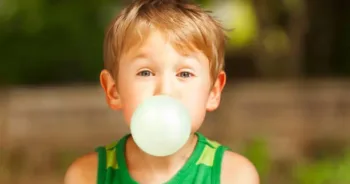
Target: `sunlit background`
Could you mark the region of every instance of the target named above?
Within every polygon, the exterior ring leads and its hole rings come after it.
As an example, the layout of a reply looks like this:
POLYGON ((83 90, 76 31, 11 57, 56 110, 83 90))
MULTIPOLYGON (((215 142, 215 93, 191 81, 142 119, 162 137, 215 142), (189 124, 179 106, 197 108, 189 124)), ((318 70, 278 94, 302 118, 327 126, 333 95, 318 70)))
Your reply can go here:
MULTIPOLYGON (((198 2, 205 8, 213 11, 214 15, 221 20, 227 29, 234 29, 229 33, 230 41, 227 48, 226 69, 229 77, 227 86, 224 91, 222 105, 217 111, 208 115, 205 123, 201 130, 205 135, 226 145, 249 158, 257 167, 263 184, 343 184, 350 183, 350 20, 350 1, 342 0, 203 0, 198 2)), ((102 44, 104 31, 107 24, 129 1, 107 0, 0 0, 0 184, 60 184, 69 164, 80 155, 93 151, 95 147, 109 143, 120 138, 128 132, 120 113, 109 110, 98 82, 98 76, 103 64, 102 55, 102 44)))

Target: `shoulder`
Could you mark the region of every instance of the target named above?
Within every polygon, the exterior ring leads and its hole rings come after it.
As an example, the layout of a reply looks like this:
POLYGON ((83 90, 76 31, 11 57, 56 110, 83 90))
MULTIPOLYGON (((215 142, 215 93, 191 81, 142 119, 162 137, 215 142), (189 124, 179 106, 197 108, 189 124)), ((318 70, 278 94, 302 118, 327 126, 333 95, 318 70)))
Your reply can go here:
POLYGON ((85 155, 75 160, 69 167, 65 175, 64 182, 64 184, 96 184, 97 178, 97 168, 98 162, 97 153, 92 153, 85 155))
POLYGON ((221 180, 224 184, 228 183, 243 184, 259 184, 259 177, 254 165, 246 158, 236 153, 229 151, 225 151, 222 162, 221 176, 221 180))

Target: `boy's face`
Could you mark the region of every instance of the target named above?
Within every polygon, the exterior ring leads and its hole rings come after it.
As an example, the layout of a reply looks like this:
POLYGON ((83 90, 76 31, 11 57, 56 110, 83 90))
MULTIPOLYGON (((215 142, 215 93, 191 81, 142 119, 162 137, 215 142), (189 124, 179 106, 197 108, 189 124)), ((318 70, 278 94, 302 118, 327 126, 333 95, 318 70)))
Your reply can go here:
POLYGON ((225 73, 221 72, 216 80, 212 81, 210 75, 209 60, 200 52, 193 53, 189 56, 183 56, 174 49, 171 44, 164 39, 161 33, 157 32, 151 34, 141 47, 131 49, 128 53, 124 54, 119 62, 119 69, 116 83, 107 71, 102 71, 100 76, 101 84, 106 94, 107 102, 112 109, 118 110, 122 110, 125 120, 129 124, 134 111, 140 103, 147 98, 156 95, 168 95, 181 101, 188 109, 191 115, 192 121, 192 132, 196 132, 201 125, 205 117, 206 111, 211 111, 216 109, 220 102, 221 92, 225 83, 225 73), (214 86, 211 85, 214 81, 214 86))

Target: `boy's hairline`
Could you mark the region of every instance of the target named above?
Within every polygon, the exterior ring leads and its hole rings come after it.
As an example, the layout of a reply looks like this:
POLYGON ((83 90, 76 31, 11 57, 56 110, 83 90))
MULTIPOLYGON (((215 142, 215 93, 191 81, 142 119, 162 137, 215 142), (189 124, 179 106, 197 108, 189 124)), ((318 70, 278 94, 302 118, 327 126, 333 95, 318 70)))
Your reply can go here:
MULTIPOLYGON (((220 45, 215 45, 213 40, 211 44, 212 50, 210 51, 204 49, 208 49, 208 45, 199 45, 193 42, 198 41, 193 39, 191 43, 183 40, 177 40, 178 42, 175 41, 170 38, 171 35, 174 30, 162 27, 162 23, 158 24, 158 22, 148 21, 135 15, 133 18, 128 17, 125 9, 111 25, 108 30, 106 37, 109 38, 110 44, 112 44, 113 49, 109 48, 111 52, 113 52, 111 59, 105 68, 111 72, 116 74, 114 77, 116 80, 117 76, 118 70, 121 57, 130 50, 141 46, 148 38, 152 34, 152 30, 155 29, 163 34, 163 36, 168 38, 171 44, 176 50, 178 52, 185 55, 195 51, 201 51, 208 60, 210 65, 215 65, 210 67, 210 73, 213 80, 217 77, 216 75, 223 71, 224 67, 224 62, 222 56, 226 55, 225 54, 220 45), (115 54, 116 48, 115 44, 116 40, 117 31, 123 31, 122 35, 125 37, 131 37, 131 39, 138 38, 135 43, 130 42, 130 44, 120 44, 119 54, 115 54), (126 21, 126 27, 121 30, 117 30, 117 27, 122 25, 117 25, 118 19, 120 24, 125 24, 126 21), (138 26, 146 26, 147 30, 140 30, 138 26), (130 29, 134 29, 134 33, 137 32, 137 34, 130 34, 130 29), (211 57, 207 54, 214 54, 211 57), (124 17, 125 19, 121 18, 120 16, 124 17), (127 20, 130 20, 129 24, 127 20), (214 67, 215 69, 211 69, 214 67), (214 74, 213 70, 215 70, 214 74)), ((212 38, 222 39, 220 36, 212 38)), ((212 32, 207 32, 207 35, 214 33, 212 32)), ((216 24, 214 29, 218 29, 216 24)))
MULTIPOLYGON (((209 63, 213 62, 203 51, 203 49, 199 48, 196 47, 193 43, 189 43, 181 44, 181 45, 186 47, 181 47, 177 45, 175 41, 171 40, 172 39, 167 36, 168 32, 152 25, 151 24, 149 29, 148 29, 146 33, 141 33, 143 32, 138 31, 138 35, 141 39, 135 43, 133 44, 129 44, 123 45, 123 49, 122 47, 119 57, 113 62, 117 65, 119 65, 121 60, 125 55, 129 55, 129 53, 134 51, 142 47, 147 40, 156 32, 159 32, 165 40, 171 44, 171 45, 180 55, 184 56, 195 55, 192 53, 199 53, 203 54, 206 59, 207 59, 209 63)), ((113 73, 117 73, 119 72, 111 70, 105 67, 109 72, 113 73)), ((115 69, 120 67, 116 66, 112 68, 115 69)), ((115 79, 118 76, 114 76, 115 79)), ((134 26, 137 27, 137 24, 134 26)))

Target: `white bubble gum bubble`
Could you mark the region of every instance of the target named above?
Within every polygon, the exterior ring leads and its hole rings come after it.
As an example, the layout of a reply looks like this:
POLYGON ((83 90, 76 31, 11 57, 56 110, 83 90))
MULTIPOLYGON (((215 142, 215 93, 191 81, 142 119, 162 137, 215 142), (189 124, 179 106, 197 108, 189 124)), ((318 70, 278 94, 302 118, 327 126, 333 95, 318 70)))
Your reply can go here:
POLYGON ((153 96, 147 99, 137 107, 131 119, 131 123, 130 127, 132 136, 137 146, 147 154, 155 156, 168 156, 173 154, 184 146, 189 138, 191 131, 191 119, 189 113, 182 103, 171 97, 163 95, 153 96))

